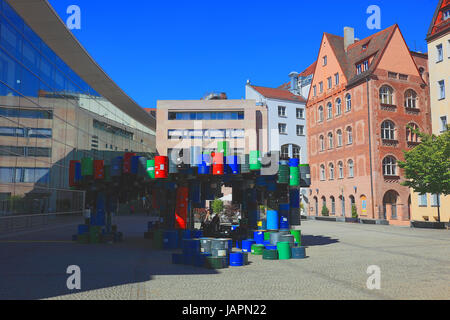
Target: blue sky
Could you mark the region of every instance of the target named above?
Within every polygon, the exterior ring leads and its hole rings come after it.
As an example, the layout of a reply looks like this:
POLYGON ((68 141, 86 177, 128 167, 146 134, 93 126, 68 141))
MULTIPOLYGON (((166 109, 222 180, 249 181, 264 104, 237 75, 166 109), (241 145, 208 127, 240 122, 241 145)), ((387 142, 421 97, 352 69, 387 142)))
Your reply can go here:
POLYGON ((355 37, 363 38, 377 32, 367 28, 366 23, 369 16, 366 11, 370 5, 378 5, 381 9, 381 28, 398 23, 406 41, 412 50, 427 52, 425 37, 438 0, 334 0, 312 1, 301 0, 291 1, 240 0, 214 1, 175 1, 132 0, 124 1, 96 0, 49 0, 52 5, 65 22, 69 16, 66 12, 68 6, 74 4, 81 8, 82 29, 72 31, 90 54, 121 88, 143 107, 156 107, 156 100, 200 99, 206 92, 217 91, 226 92, 230 98, 239 99, 245 97, 245 80, 250 79, 253 84, 274 87, 288 81, 289 72, 303 70, 315 61, 323 32, 342 35, 344 26, 355 27, 355 37))

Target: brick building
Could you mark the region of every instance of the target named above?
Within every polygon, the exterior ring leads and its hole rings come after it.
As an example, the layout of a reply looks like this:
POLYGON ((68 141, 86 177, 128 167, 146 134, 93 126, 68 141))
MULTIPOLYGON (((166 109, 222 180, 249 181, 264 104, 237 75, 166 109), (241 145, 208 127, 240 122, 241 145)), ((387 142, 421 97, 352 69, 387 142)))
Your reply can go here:
POLYGON ((396 162, 404 158, 402 150, 409 150, 418 144, 418 138, 408 129, 409 125, 425 132, 431 132, 431 126, 426 55, 410 52, 398 26, 394 25, 367 38, 355 41, 353 28, 344 28, 344 38, 326 33, 323 36, 307 106, 307 122, 309 159, 312 175, 310 215, 321 215, 323 205, 327 206, 331 215, 342 217, 351 217, 353 204, 357 209, 360 218, 388 220, 393 224, 408 224, 410 219, 410 190, 402 185, 402 173, 396 162))

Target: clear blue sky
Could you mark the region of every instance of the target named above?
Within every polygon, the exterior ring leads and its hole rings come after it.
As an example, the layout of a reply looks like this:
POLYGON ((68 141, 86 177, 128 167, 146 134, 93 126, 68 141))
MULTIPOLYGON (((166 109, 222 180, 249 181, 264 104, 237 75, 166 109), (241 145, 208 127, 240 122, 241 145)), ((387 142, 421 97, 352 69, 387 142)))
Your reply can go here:
POLYGON ((312 1, 301 0, 289 1, 242 0, 178 1, 131 0, 125 1, 95 0, 49 0, 63 20, 67 20, 67 7, 72 4, 79 5, 82 15, 82 29, 72 31, 99 64, 121 88, 143 107, 156 107, 156 100, 200 99, 207 91, 226 91, 229 97, 239 99, 244 97, 246 80, 250 79, 254 85, 277 86, 288 81, 289 72, 303 70, 315 61, 323 32, 342 35, 344 26, 355 27, 355 37, 363 38, 377 32, 367 28, 366 21, 369 16, 366 12, 368 5, 378 5, 381 9, 382 28, 398 23, 407 42, 412 50, 427 52, 425 37, 438 0, 334 0, 312 1))

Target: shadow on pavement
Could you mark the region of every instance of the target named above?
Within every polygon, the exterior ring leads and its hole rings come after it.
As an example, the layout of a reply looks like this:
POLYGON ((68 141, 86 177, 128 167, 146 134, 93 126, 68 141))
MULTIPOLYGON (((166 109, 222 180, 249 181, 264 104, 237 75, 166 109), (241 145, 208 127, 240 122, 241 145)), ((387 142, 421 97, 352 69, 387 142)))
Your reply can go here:
POLYGON ((334 239, 330 237, 324 236, 303 235, 302 235, 302 245, 307 247, 314 246, 321 246, 334 244, 339 242, 339 239, 334 239))

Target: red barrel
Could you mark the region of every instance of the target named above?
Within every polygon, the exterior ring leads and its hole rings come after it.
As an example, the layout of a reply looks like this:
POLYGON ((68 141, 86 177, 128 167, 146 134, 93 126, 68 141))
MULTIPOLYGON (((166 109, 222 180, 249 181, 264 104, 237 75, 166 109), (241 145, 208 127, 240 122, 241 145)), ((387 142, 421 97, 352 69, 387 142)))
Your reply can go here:
POLYGON ((97 180, 102 180, 105 178, 104 165, 104 160, 94 160, 94 179, 97 180))
POLYGON ((136 156, 136 153, 125 153, 124 158, 123 169, 123 173, 126 174, 130 174, 132 171, 132 158, 136 156))
POLYGON ((168 178, 168 157, 162 156, 156 156, 155 159, 155 177, 158 179, 164 179, 168 178))
POLYGON ((76 167, 77 163, 81 163, 80 161, 72 160, 71 162, 70 160, 69 173, 69 187, 73 187, 77 186, 76 179, 76 167))
POLYGON ((213 160, 213 175, 223 175, 224 173, 224 154, 222 153, 214 153, 212 154, 213 160))

